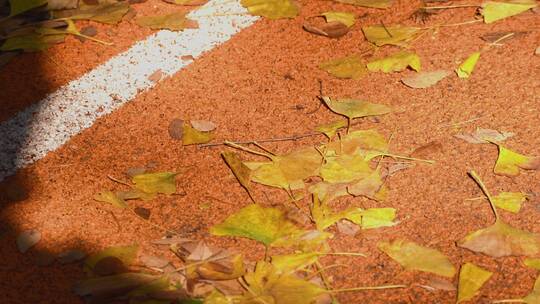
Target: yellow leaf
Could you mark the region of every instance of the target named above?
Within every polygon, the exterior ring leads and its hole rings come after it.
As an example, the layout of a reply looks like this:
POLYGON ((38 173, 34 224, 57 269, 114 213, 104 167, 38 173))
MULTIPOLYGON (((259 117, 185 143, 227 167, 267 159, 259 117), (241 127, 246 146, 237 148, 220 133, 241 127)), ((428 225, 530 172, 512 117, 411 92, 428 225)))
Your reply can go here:
POLYGON ((523 155, 513 151, 506 148, 501 145, 498 145, 499 153, 494 169, 495 174, 510 176, 515 176, 519 175, 519 168, 529 170, 536 170, 540 168, 540 157, 531 157, 523 155))
POLYGON ((308 281, 299 278, 293 274, 280 274, 273 265, 262 261, 258 261, 256 266, 255 271, 247 274, 244 278, 249 287, 250 293, 246 295, 244 300, 239 302, 243 304, 267 303, 284 304, 309 304, 313 303, 316 297, 327 292, 326 290, 308 281))
POLYGON ((456 72, 459 78, 469 78, 472 73, 477 62, 480 57, 480 52, 475 52, 468 57, 456 70, 456 72))
POLYGON ((371 174, 364 178, 354 183, 347 187, 348 192, 352 195, 357 196, 365 196, 369 198, 374 200, 381 201, 385 199, 387 194, 386 186, 385 188, 379 171, 375 169, 371 174))
POLYGON ((108 203, 116 207, 121 208, 126 208, 127 206, 127 202, 126 204, 125 200, 120 197, 115 193, 111 191, 104 191, 94 196, 94 199, 97 201, 108 203))
POLYGON ((533 256, 540 252, 540 240, 539 236, 530 232, 514 228, 498 219, 494 224, 486 228, 478 230, 469 234, 464 238, 458 242, 458 246, 476 252, 482 253, 493 257, 514 256, 520 255, 533 256))
POLYGON ((212 133, 210 132, 202 132, 197 130, 190 125, 190 123, 184 123, 183 127, 182 142, 183 145, 189 145, 207 143, 213 139, 212 133))
POLYGON ((523 193, 519 192, 501 192, 496 196, 492 197, 493 202, 496 207, 515 213, 519 212, 521 208, 521 204, 527 199, 527 195, 523 193))
POLYGON ((397 72, 402 71, 408 67, 410 67, 419 73, 421 67, 420 58, 417 54, 411 52, 405 51, 401 51, 389 56, 382 59, 372 61, 367 64, 368 71, 374 72, 381 71, 386 73, 397 72))
POLYGON ((389 26, 376 25, 372 26, 368 26, 362 27, 365 36, 368 41, 378 46, 381 46, 389 44, 393 45, 402 46, 413 39, 421 32, 421 28, 412 27, 396 26, 389 26))
POLYGON ((265 208, 255 203, 243 208, 234 214, 228 217, 225 221, 220 224, 214 226, 209 230, 212 234, 220 236, 236 236, 249 238, 260 242, 268 246, 272 245, 281 238, 288 237, 301 233, 302 231, 286 218, 282 211, 275 208, 265 208))
POLYGON ((334 112, 345 116, 351 119, 369 116, 382 115, 386 114, 391 112, 391 109, 387 106, 354 99, 332 99, 328 97, 324 96, 322 98, 326 105, 334 112))
POLYGON ((257 183, 269 186, 274 187, 285 189, 291 188, 288 181, 279 167, 276 162, 265 162, 261 163, 251 162, 246 162, 245 165, 252 170, 251 180, 257 183))
POLYGON ((457 303, 458 303, 472 299, 487 280, 492 276, 492 272, 487 271, 471 263, 467 263, 461 266, 459 277, 458 292, 457 303))
POLYGON ((533 291, 523 299, 527 304, 536 304, 540 303, 540 277, 538 277, 535 282, 533 289, 533 291))
POLYGON ((370 229, 384 227, 388 227, 396 225, 394 221, 396 214, 396 210, 393 208, 372 208, 368 209, 362 210, 356 214, 347 216, 347 219, 358 225, 360 225, 362 229, 370 229))
POLYGON ((233 173, 243 187, 249 192, 250 190, 250 182, 251 178, 252 170, 243 163, 240 159, 237 153, 231 152, 222 152, 221 154, 224 159, 233 172, 233 173))
POLYGON ((198 26, 196 22, 185 17, 186 13, 184 12, 179 12, 166 15, 156 16, 150 16, 140 17, 136 19, 136 23, 140 26, 144 27, 148 27, 152 29, 167 29, 173 31, 178 31, 182 30, 186 28, 197 28, 198 26))
POLYGON ((335 135, 339 129, 347 127, 347 122, 344 120, 339 120, 327 124, 321 125, 316 127, 316 131, 320 132, 324 134, 330 139, 332 139, 335 135))
POLYGON ((507 1, 501 2, 488 1, 483 3, 481 12, 484 17, 484 22, 488 24, 508 17, 516 15, 528 10, 537 6, 536 1, 532 0, 511 0, 507 1))
POLYGON ((334 141, 327 144, 326 147, 328 151, 333 151, 337 154, 347 154, 352 155, 361 152, 361 150, 372 150, 382 152, 386 152, 388 149, 388 144, 385 138, 378 131, 373 129, 367 130, 359 130, 353 131, 346 135, 342 137, 340 141, 334 141))
POLYGON ((378 248, 400 264, 407 270, 416 270, 428 272, 450 278, 454 276, 456 270, 447 257, 437 250, 418 245, 412 242, 403 240, 396 240, 392 242, 383 241, 378 243, 378 248))
POLYGON ((297 253, 293 254, 281 255, 272 256, 272 264, 275 268, 277 272, 287 274, 292 273, 298 270, 306 267, 315 263, 318 259, 319 253, 306 252, 308 253, 297 253))
POLYGON ((45 5, 49 1, 45 0, 10 0, 10 14, 9 16, 11 17, 38 7, 45 5))
POLYGON ((79 8, 74 10, 55 12, 53 12, 55 18, 68 18, 72 20, 90 20, 108 24, 116 24, 121 21, 123 17, 129 10, 129 3, 125 2, 100 1, 100 3, 95 5, 88 5, 83 1, 79 1, 79 8))
POLYGON ((270 19, 293 18, 297 16, 298 12, 298 8, 292 1, 288 0, 241 0, 241 5, 248 9, 249 13, 253 15, 263 16, 270 19))
POLYGON ((361 155, 356 154, 352 155, 343 154, 335 157, 326 157, 326 163, 320 168, 320 175, 324 181, 331 183, 347 183, 355 180, 367 178, 373 171, 361 155))
POLYGON ((540 270, 540 258, 526 258, 522 263, 528 267, 538 270, 540 270))
POLYGON ((348 27, 349 27, 353 26, 355 22, 355 18, 354 14, 347 12, 346 12, 329 11, 321 14, 322 15, 326 18, 327 23, 334 22, 340 22, 344 24, 348 27))
POLYGON ((226 296, 217 290, 215 288, 209 295, 204 298, 204 300, 203 304, 232 304, 236 302, 230 297, 226 296))
POLYGON ((348 183, 340 183, 338 184, 321 181, 321 182, 315 184, 308 188, 309 193, 317 194, 320 199, 329 202, 336 198, 343 196, 348 196, 349 194, 347 190, 348 183))
POLYGON ((388 8, 392 5, 393 1, 394 0, 334 0, 337 2, 359 6, 374 8, 384 9, 388 8))
POLYGON ((334 224, 341 219, 346 218, 352 217, 360 212, 358 208, 349 208, 339 213, 335 213, 331 210, 326 201, 320 201, 317 195, 313 195, 313 203, 311 207, 311 214, 314 221, 318 230, 323 231, 334 224))
POLYGON ((92 270, 98 262, 104 258, 113 257, 117 258, 122 261, 125 265, 129 265, 133 262, 136 257, 138 249, 138 245, 131 245, 127 246, 110 247, 90 256, 85 260, 84 264, 87 271, 92 271, 92 270))
POLYGON ((157 173, 148 173, 138 174, 132 177, 132 181, 135 185, 132 187, 143 192, 152 194, 155 193, 161 193, 170 195, 176 192, 176 182, 175 178, 178 173, 166 172, 161 172, 157 173))
POLYGON ((242 254, 237 254, 230 259, 230 268, 219 264, 208 261, 196 266, 196 272, 199 278, 205 280, 230 280, 239 278, 245 274, 245 269, 242 254))
POLYGON ((362 61, 358 55, 353 55, 343 58, 334 59, 320 64, 319 68, 338 78, 347 79, 345 78, 358 79, 362 77, 367 74, 366 66, 362 61))

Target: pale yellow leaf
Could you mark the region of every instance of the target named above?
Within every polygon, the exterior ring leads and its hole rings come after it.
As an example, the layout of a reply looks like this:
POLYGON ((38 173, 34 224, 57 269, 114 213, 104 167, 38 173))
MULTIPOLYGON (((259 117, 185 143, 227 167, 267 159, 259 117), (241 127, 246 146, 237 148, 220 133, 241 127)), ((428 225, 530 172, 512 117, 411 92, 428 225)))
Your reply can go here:
POLYGON ((459 277, 458 292, 457 303, 458 303, 472 299, 483 285, 492 276, 492 272, 487 271, 471 263, 467 263, 462 265, 460 270, 459 277))
POLYGON ((381 71, 385 73, 397 72, 402 71, 409 67, 418 72, 420 71, 421 67, 420 57, 416 54, 411 52, 405 51, 401 51, 384 58, 372 61, 367 64, 367 69, 372 72, 381 71))
POLYGON ((182 30, 186 28, 197 28, 198 26, 197 22, 186 18, 186 12, 179 12, 170 14, 157 16, 148 16, 140 17, 136 19, 136 23, 140 26, 144 27, 148 27, 152 29, 167 29, 173 31, 178 31, 182 30))
POLYGON ((484 23, 492 23, 499 20, 512 16, 519 14, 537 6, 536 1, 532 0, 509 0, 505 1, 487 1, 482 4, 482 8, 481 12, 484 18, 484 23))
POLYGON ((369 116, 382 115, 387 114, 391 112, 391 108, 385 105, 372 103, 365 101, 354 99, 342 98, 344 99, 332 99, 329 97, 323 96, 322 98, 326 105, 334 112, 345 116, 351 119, 369 116))
POLYGON ((366 26, 362 27, 365 36, 368 41, 378 46, 381 46, 389 44, 393 45, 402 46, 406 45, 406 43, 414 39, 417 35, 421 33, 421 28, 400 26, 391 26, 376 25, 372 26, 366 26))
POLYGON ((515 213, 519 212, 521 208, 521 204, 527 199, 527 195, 523 193, 519 192, 501 192, 496 196, 492 197, 493 202, 496 207, 515 213))
POLYGON ((506 148, 502 145, 498 145, 499 153, 494 169, 495 174, 510 176, 515 176, 519 175, 520 171, 519 169, 536 170, 540 168, 540 157, 531 157, 523 155, 506 148))
POLYGON ((358 55, 352 55, 350 56, 331 60, 320 64, 319 68, 338 78, 343 78, 358 79, 362 77, 367 74, 366 66, 362 61, 358 55))
POLYGON ((157 173, 146 173, 134 175, 132 178, 132 182, 134 183, 134 188, 143 192, 152 194, 157 193, 168 194, 168 195, 172 194, 176 192, 176 177, 177 173, 167 172, 159 172, 157 173))
POLYGON ((262 16, 270 19, 293 18, 297 16, 298 12, 298 8, 292 1, 288 0, 241 0, 241 5, 248 9, 250 14, 255 15, 262 16))
POLYGON ((355 18, 354 14, 347 12, 330 11, 320 14, 325 17, 327 22, 340 22, 344 24, 348 27, 349 27, 353 26, 355 22, 355 18))

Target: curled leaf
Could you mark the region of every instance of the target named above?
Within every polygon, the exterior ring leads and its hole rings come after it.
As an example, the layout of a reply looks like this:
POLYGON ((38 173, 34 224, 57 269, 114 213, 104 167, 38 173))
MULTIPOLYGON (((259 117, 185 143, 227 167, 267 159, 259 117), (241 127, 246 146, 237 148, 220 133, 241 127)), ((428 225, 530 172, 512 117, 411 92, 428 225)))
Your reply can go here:
POLYGON ((471 263, 467 263, 462 265, 460 270, 459 279, 458 292, 457 303, 458 303, 472 299, 487 280, 492 276, 492 272, 487 271, 471 263))
POLYGON ((394 242, 382 241, 378 243, 377 247, 399 263, 407 270, 416 270, 428 272, 450 278, 454 276, 455 272, 455 268, 446 256, 437 250, 422 246, 412 242, 403 240, 395 240, 394 242))

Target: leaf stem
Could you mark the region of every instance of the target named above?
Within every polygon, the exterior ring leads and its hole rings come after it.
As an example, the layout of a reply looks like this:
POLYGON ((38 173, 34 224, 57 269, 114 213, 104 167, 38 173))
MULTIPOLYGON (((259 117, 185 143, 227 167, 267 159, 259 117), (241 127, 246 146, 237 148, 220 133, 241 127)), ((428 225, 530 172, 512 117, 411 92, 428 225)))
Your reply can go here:
POLYGON ((478 7, 480 6, 478 5, 470 5, 467 4, 463 5, 458 5, 440 6, 431 6, 433 7, 427 6, 421 7, 421 9, 429 10, 430 9, 448 9, 461 8, 478 7))
POLYGON ((382 152, 378 154, 380 155, 378 156, 387 156, 389 157, 402 159, 414 161, 430 163, 430 164, 434 164, 436 162, 433 160, 419 159, 417 158, 402 156, 389 153, 382 152))
POLYGON ((272 160, 275 157, 270 154, 257 151, 253 150, 243 146, 237 144, 233 142, 228 141, 224 141, 225 146, 229 146, 246 152, 261 156, 268 158, 272 160))
POLYGON ((474 170, 470 170, 472 171, 469 171, 469 174, 473 179, 480 187, 481 189, 487 197, 491 207, 496 219, 496 223, 499 220, 499 216, 496 208, 494 204, 491 196, 485 185, 477 174, 474 170))
POLYGON ((369 286, 363 287, 347 288, 331 290, 327 291, 330 293, 351 292, 357 291, 376 290, 393 289, 402 288, 406 288, 409 286, 405 285, 382 285, 380 286, 369 286))
POLYGON ((118 179, 110 175, 107 175, 108 178, 113 181, 130 187, 133 187, 133 185, 129 184, 129 183, 118 179))
POLYGON ((505 299, 503 300, 496 300, 491 302, 492 304, 499 303, 528 303, 523 299, 505 299))
POLYGON ((323 255, 330 256, 328 255, 343 256, 357 256, 366 257, 367 255, 361 253, 347 252, 332 252, 328 253, 316 253, 319 255, 323 255))

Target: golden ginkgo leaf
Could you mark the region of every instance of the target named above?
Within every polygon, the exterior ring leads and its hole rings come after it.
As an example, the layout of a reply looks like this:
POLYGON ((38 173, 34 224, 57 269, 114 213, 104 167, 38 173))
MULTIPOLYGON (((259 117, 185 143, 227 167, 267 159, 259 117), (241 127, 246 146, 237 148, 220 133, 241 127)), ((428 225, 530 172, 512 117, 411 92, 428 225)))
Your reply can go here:
POLYGON ((492 276, 492 272, 483 269, 471 263, 467 263, 462 265, 460 270, 459 277, 458 292, 457 303, 458 303, 472 299, 477 293, 478 291, 484 284, 492 276))
POLYGON ((48 1, 46 0, 11 0, 9 1, 10 5, 10 16, 14 16, 28 11, 38 7, 46 5, 48 1))
POLYGON ((492 23, 499 20, 519 14, 537 6, 537 2, 533 0, 510 0, 508 1, 487 1, 482 3, 482 7, 481 14, 483 15, 485 23, 492 23))
POLYGON ((262 16, 270 19, 293 18, 297 16, 298 12, 298 8, 292 1, 288 0, 241 0, 241 5, 248 9, 250 14, 255 15, 262 16))
POLYGON ((190 123, 188 123, 184 122, 182 132, 182 143, 184 146, 188 145, 208 143, 209 142, 213 139, 213 134, 210 132, 205 132, 199 131, 192 127, 190 123))
POLYGON ((346 183, 365 178, 371 175, 373 171, 369 166, 368 162, 366 162, 362 156, 357 154, 354 155, 342 154, 334 157, 326 157, 326 163, 320 168, 320 175, 324 181, 331 183, 346 183))
POLYGON ((323 96, 322 98, 326 105, 334 112, 345 116, 351 119, 370 116, 381 115, 387 114, 391 112, 391 108, 385 105, 372 103, 365 101, 354 99, 345 98, 341 99, 333 99, 329 97, 323 96))
POLYGON ((450 278, 454 276, 455 272, 455 268, 446 256, 437 250, 422 246, 412 242, 403 240, 395 240, 394 242, 382 241, 378 243, 377 247, 401 265, 407 270, 416 270, 433 273, 450 278))
POLYGON ((324 134, 330 139, 332 139, 335 135, 339 129, 347 127, 347 123, 345 120, 341 119, 333 122, 322 125, 320 125, 316 127, 316 131, 320 132, 324 134))
POLYGON ((127 204, 125 200, 120 197, 115 193, 111 191, 104 191, 94 196, 94 199, 97 201, 108 203, 116 207, 121 208, 126 208, 127 204))
POLYGON ((231 152, 222 152, 221 154, 227 164, 231 169, 233 173, 243 187, 249 192, 251 191, 250 185, 252 170, 243 163, 240 159, 237 153, 231 152))
POLYGON ((347 12, 330 11, 328 12, 322 13, 321 15, 325 17, 327 22, 340 22, 344 24, 348 27, 354 26, 355 22, 355 18, 354 14, 347 12))
POLYGON ((281 255, 276 255, 271 257, 272 264, 279 273, 292 273, 307 266, 314 264, 318 259, 319 255, 318 253, 308 252, 303 253, 297 253, 281 255))
POLYGON ((381 201, 385 199, 387 195, 387 191, 381 176, 379 170, 373 170, 369 175, 362 179, 348 186, 347 189, 349 193, 355 196, 364 196, 374 200, 381 201))
POLYGON ((134 188, 142 192, 147 193, 153 194, 158 193, 166 194, 170 195, 176 192, 176 177, 177 173, 169 172, 158 172, 156 173, 146 173, 134 175, 132 178, 132 182, 134 183, 134 188))
POLYGON ((198 26, 197 22, 186 18, 186 12, 179 12, 165 15, 153 16, 148 16, 140 17, 136 19, 136 23, 140 26, 144 27, 148 27, 152 29, 167 29, 173 31, 178 31, 182 30, 186 28, 197 28, 198 26))
POLYGON ((243 208, 234 214, 230 216, 223 222, 214 226, 209 230, 212 234, 220 236, 235 236, 249 238, 260 242, 267 246, 273 245, 277 241, 282 238, 301 233, 302 231, 286 218, 281 210, 274 208, 266 208, 256 204, 252 204, 243 208))
POLYGON ((100 1, 100 3, 93 5, 86 4, 85 1, 79 1, 79 7, 73 10, 52 12, 55 18, 68 18, 72 20, 89 20, 109 24, 116 24, 121 21, 123 17, 128 11, 130 7, 129 3, 123 1, 119 2, 113 1, 100 1))
POLYGON ((381 46, 389 44, 393 45, 402 46, 408 42, 412 40, 421 32, 421 28, 400 26, 391 26, 376 25, 372 26, 366 26, 362 27, 365 36, 368 41, 378 46, 381 46))
POLYGON ((506 148, 502 145, 498 145, 499 153, 494 169, 495 174, 510 176, 515 176, 519 175, 520 171, 519 169, 536 170, 540 168, 540 157, 531 157, 523 155, 506 148))
POLYGON ((334 59, 320 64, 319 68, 338 78, 343 78, 358 79, 362 77, 367 74, 366 66, 362 61, 358 55, 352 55, 347 57, 343 58, 334 59))
POLYGON ((420 71, 421 67, 420 57, 416 54, 408 51, 401 51, 384 58, 372 61, 367 64, 367 69, 372 72, 381 71, 385 73, 397 72, 402 71, 409 67, 413 69, 418 72, 420 71))
POLYGON ((396 215, 396 209, 392 208, 371 208, 363 210, 360 209, 358 213, 348 215, 347 219, 354 223, 358 225, 363 229, 371 229, 383 227, 390 227, 396 225, 396 222, 394 222, 396 215))
POLYGON ((494 205, 499 208, 506 210, 510 212, 517 213, 521 210, 521 204, 526 200, 528 196, 521 192, 502 192, 492 198, 494 205))
POLYGON ((349 208, 343 211, 339 212, 333 212, 326 201, 321 201, 316 194, 313 197, 313 203, 311 207, 311 212, 312 218, 315 223, 318 230, 323 231, 329 227, 333 225, 338 221, 345 218, 353 217, 361 211, 357 208, 349 208))
POLYGON ((476 52, 472 54, 462 63, 459 66, 456 70, 456 74, 457 74, 459 78, 469 78, 472 73, 474 69, 476 64, 480 57, 481 52, 476 52))
POLYGON ((352 155, 364 151, 373 151, 386 152, 388 149, 388 143, 385 137, 376 130, 374 129, 370 129, 366 130, 355 130, 341 137, 341 140, 337 141, 333 141, 325 145, 328 152, 333 151, 337 154, 347 154, 352 155))

